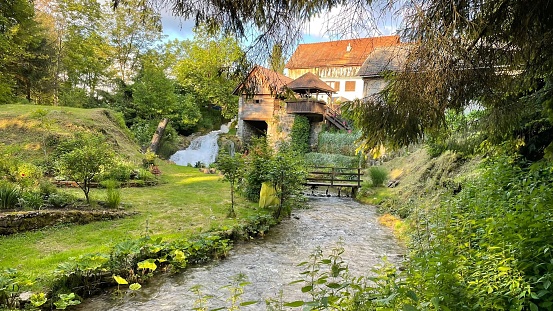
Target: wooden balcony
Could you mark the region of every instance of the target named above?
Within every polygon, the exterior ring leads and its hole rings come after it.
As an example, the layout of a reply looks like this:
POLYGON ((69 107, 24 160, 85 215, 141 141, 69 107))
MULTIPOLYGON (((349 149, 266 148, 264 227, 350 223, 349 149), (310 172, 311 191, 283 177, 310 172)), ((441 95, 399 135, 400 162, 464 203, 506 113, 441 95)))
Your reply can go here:
POLYGON ((312 99, 303 99, 305 100, 286 101, 286 107, 287 113, 292 114, 300 114, 317 115, 321 115, 321 116, 325 114, 325 109, 326 105, 324 101, 319 101, 312 99))

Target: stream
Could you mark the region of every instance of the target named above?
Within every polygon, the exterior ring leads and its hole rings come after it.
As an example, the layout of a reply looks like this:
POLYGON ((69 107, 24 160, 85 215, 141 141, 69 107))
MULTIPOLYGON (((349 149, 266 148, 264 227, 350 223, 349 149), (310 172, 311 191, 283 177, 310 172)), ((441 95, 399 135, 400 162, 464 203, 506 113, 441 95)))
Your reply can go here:
POLYGON ((243 301, 257 300, 259 303, 241 308, 241 310, 265 310, 265 300, 271 298, 277 299, 281 290, 286 301, 291 301, 308 298, 301 291, 302 283, 289 285, 290 282, 301 279, 300 273, 306 268, 296 266, 301 262, 306 261, 317 247, 321 247, 326 257, 342 240, 345 251, 342 257, 348 264, 350 274, 357 276, 369 275, 372 268, 382 263, 384 256, 391 262, 399 265, 404 251, 392 234, 391 230, 379 224, 377 220, 376 208, 358 203, 349 198, 327 197, 310 197, 308 203, 311 208, 293 211, 292 217, 284 220, 272 229, 265 237, 247 242, 236 244, 226 259, 187 269, 182 273, 154 278, 133 296, 115 299, 108 295, 99 296, 87 300, 77 309, 97 311, 112 310, 193 310, 196 297, 190 290, 193 286, 202 284, 201 293, 214 296, 209 302, 209 309, 228 306, 228 290, 222 287, 231 283, 232 279, 240 273, 245 274, 250 285, 246 286, 243 301))

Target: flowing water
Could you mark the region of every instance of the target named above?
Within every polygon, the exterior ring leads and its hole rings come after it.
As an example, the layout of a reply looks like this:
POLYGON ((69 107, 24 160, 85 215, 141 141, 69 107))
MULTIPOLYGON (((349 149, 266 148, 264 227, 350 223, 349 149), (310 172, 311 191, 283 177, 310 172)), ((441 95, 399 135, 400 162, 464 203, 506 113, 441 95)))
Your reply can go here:
POLYGON ((392 263, 399 263, 404 252, 389 230, 378 223, 375 208, 357 203, 351 199, 334 197, 326 198, 309 198, 310 209, 294 210, 293 216, 275 227, 263 238, 244 243, 237 244, 226 259, 201 266, 188 269, 182 273, 166 277, 159 277, 145 285, 135 296, 118 299, 113 299, 107 296, 101 296, 90 299, 79 310, 103 310, 193 310, 196 297, 190 290, 193 286, 201 284, 203 293, 215 296, 210 302, 210 308, 227 306, 228 290, 221 287, 230 284, 233 278, 240 273, 245 274, 251 284, 245 287, 244 301, 257 300, 258 304, 244 307, 240 310, 265 310, 264 299, 277 298, 281 289, 287 302, 307 297, 301 293, 301 284, 288 285, 293 281, 301 278, 300 272, 306 269, 296 265, 301 262, 307 261, 315 249, 320 246, 327 255, 341 240, 346 251, 342 256, 349 266, 350 273, 356 276, 369 275, 371 268, 382 263, 384 256, 392 263))
POLYGON ((229 130, 228 126, 222 125, 220 130, 210 132, 206 135, 200 136, 191 141, 190 146, 186 149, 178 151, 169 158, 176 164, 181 166, 194 165, 199 162, 206 166, 214 162, 219 148, 217 142, 219 134, 228 132, 229 130))

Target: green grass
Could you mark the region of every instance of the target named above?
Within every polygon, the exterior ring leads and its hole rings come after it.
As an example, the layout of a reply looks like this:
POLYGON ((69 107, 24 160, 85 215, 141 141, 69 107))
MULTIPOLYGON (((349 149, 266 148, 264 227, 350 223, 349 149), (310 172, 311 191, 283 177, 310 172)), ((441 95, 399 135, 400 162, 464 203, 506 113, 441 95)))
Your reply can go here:
MULTIPOLYGON (((121 202, 127 211, 139 212, 134 216, 116 220, 95 222, 84 225, 66 225, 13 235, 0 237, 0 271, 7 268, 15 268, 29 279, 36 280, 32 290, 46 290, 53 279, 53 272, 58 265, 71 257, 98 252, 108 253, 114 245, 125 240, 138 238, 147 234, 154 238, 161 237, 165 240, 183 239, 224 226, 232 226, 249 216, 266 212, 258 209, 254 205, 239 198, 235 210, 238 218, 232 219, 226 218, 230 204, 230 188, 228 183, 222 182, 219 175, 203 174, 194 168, 177 166, 162 161, 159 165, 162 173, 160 184, 154 187, 132 188, 121 188, 121 202)), ((142 159, 139 149, 119 116, 112 111, 105 109, 84 109, 65 107, 26 105, 0 105, 0 144, 16 148, 12 156, 23 163, 39 161, 44 158, 44 149, 49 153, 56 146, 55 141, 78 131, 92 131, 101 132, 114 147, 115 151, 122 157, 138 166, 142 159)), ((106 189, 92 189, 90 194, 93 200, 106 200, 106 189)), ((85 195, 78 189, 63 189, 81 198, 85 195)))
MULTIPOLYGON (((79 255, 98 252, 108 252, 117 242, 145 235, 147 230, 152 237, 161 237, 165 240, 190 237, 196 234, 225 225, 231 225, 250 215, 260 213, 253 204, 241 201, 236 209, 237 219, 226 218, 230 202, 230 193, 229 184, 221 181, 220 176, 200 173, 196 168, 182 167, 165 163, 161 165, 163 184, 154 187, 136 188, 122 188, 122 203, 130 206, 127 210, 140 212, 136 216, 117 220, 96 222, 85 225, 69 225, 9 236, 0 237, 0 269, 14 268, 32 278, 40 277, 36 287, 47 286, 49 276, 59 263, 79 255)), ((90 192, 97 198, 105 197, 105 189, 94 189, 90 192)), ((78 189, 67 190, 83 197, 78 189)))
POLYGON ((390 188, 384 187, 363 187, 360 192, 356 199, 362 203, 370 205, 378 205, 386 200, 394 198, 395 194, 390 191, 390 188))
POLYGON ((21 148, 18 157, 24 160, 34 160, 42 158, 44 149, 51 151, 51 147, 47 143, 79 131, 93 131, 103 133, 109 142, 120 155, 134 162, 140 162, 141 156, 138 147, 131 137, 130 131, 124 126, 122 118, 119 114, 108 109, 86 109, 67 107, 31 105, 0 105, 0 143, 9 146, 17 146, 21 148), (42 117, 38 115, 42 113, 42 117))

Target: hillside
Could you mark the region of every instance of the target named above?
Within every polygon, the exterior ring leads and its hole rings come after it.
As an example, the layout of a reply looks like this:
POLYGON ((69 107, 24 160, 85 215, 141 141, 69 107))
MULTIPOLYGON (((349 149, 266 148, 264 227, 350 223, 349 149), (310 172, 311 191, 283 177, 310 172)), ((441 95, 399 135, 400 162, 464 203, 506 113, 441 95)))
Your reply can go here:
POLYGON ((8 146, 14 150, 19 158, 25 160, 33 162, 44 158, 44 154, 51 152, 60 138, 69 136, 76 132, 83 131, 88 131, 102 133, 121 158, 138 163, 141 158, 139 148, 131 137, 131 133, 124 124, 123 118, 117 113, 108 109, 85 109, 55 106, 23 105, 0 105, 0 145, 8 146))

